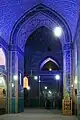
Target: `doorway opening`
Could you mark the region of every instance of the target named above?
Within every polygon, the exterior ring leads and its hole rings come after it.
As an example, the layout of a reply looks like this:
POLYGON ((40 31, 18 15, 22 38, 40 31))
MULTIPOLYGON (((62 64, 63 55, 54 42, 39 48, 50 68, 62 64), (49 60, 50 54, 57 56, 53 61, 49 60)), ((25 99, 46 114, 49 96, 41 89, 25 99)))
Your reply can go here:
POLYGON ((25 45, 24 63, 24 77, 25 75, 28 79, 28 88, 24 88, 24 107, 27 108, 40 108, 57 109, 61 109, 61 101, 62 97, 63 85, 63 77, 62 79, 63 73, 63 58, 62 45, 59 39, 54 37, 52 31, 44 26, 42 26, 32 33, 28 39, 25 45), (60 104, 58 104, 59 102, 60 104))

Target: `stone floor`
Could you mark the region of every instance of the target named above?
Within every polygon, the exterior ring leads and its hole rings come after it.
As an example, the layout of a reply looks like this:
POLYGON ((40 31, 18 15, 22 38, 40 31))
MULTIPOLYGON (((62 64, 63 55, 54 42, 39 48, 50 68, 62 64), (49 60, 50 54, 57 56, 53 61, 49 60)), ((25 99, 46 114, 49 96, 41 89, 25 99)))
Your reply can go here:
POLYGON ((47 110, 43 109, 45 110, 41 109, 27 109, 22 113, 14 114, 10 114, 0 115, 0 120, 77 120, 75 116, 63 116, 61 112, 57 110, 47 110))

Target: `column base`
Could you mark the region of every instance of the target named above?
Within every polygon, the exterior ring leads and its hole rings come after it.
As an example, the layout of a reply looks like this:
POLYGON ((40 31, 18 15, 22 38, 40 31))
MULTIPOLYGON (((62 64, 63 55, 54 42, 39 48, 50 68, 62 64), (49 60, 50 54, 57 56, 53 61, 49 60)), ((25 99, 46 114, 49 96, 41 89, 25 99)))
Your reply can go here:
POLYGON ((24 101, 23 97, 19 97, 18 100, 18 110, 19 114, 20 112, 24 112, 24 101))
POLYGON ((16 105, 16 99, 17 98, 13 97, 12 96, 11 103, 10 109, 11 109, 9 113, 19 113, 24 111, 24 101, 23 97, 19 97, 18 99, 18 103, 16 105))

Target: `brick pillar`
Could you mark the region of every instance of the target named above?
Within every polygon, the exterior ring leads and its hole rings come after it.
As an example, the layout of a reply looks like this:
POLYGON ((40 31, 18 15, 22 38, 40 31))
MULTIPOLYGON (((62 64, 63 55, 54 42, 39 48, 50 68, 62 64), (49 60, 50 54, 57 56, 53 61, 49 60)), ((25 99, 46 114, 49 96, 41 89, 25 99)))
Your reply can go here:
POLYGON ((63 57, 63 92, 64 98, 66 94, 64 93, 68 93, 71 97, 71 85, 72 77, 71 72, 72 74, 71 66, 72 52, 72 47, 71 43, 66 43, 68 44, 64 44, 63 57))
POLYGON ((9 65, 8 69, 9 67, 8 80, 9 78, 8 83, 8 113, 17 113, 18 111, 18 57, 17 50, 11 49, 9 52, 9 63, 8 67, 9 65))

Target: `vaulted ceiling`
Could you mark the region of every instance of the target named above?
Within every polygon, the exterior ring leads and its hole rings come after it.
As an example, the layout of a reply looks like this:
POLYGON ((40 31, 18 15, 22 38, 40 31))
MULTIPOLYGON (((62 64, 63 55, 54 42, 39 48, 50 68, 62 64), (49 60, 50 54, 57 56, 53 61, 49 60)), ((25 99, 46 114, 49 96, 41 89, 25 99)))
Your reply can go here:
POLYGON ((41 3, 49 7, 54 10, 58 13, 65 19, 69 26, 71 30, 72 34, 72 36, 74 36, 76 28, 78 17, 78 0, 0 0, 0 36, 7 42, 9 41, 11 32, 12 29, 17 20, 26 12, 33 7, 38 4, 41 3))
POLYGON ((50 51, 55 52, 56 50, 56 53, 59 52, 63 53, 62 52, 62 46, 60 40, 57 38, 55 38, 52 32, 52 31, 47 28, 43 26, 41 27, 37 29, 36 28, 36 32, 35 30, 28 39, 26 43, 27 50, 28 48, 29 50, 28 51, 34 52, 39 51, 44 53, 45 52, 52 52, 50 51))
POLYGON ((54 70, 58 70, 58 66, 60 70, 61 68, 62 70, 63 62, 63 58, 62 45, 60 39, 55 38, 51 30, 46 27, 43 26, 39 28, 34 31, 31 35, 26 42, 25 48, 25 52, 24 56, 26 57, 24 57, 25 61, 24 63, 25 69, 25 73, 28 73, 28 70, 33 69, 37 70, 38 67, 38 70, 43 69, 41 70, 47 69, 45 70, 49 70, 49 67, 53 69, 54 70), (46 65, 45 67, 46 63, 48 63, 47 66, 46 65), (55 64, 52 64, 53 63, 55 64))

